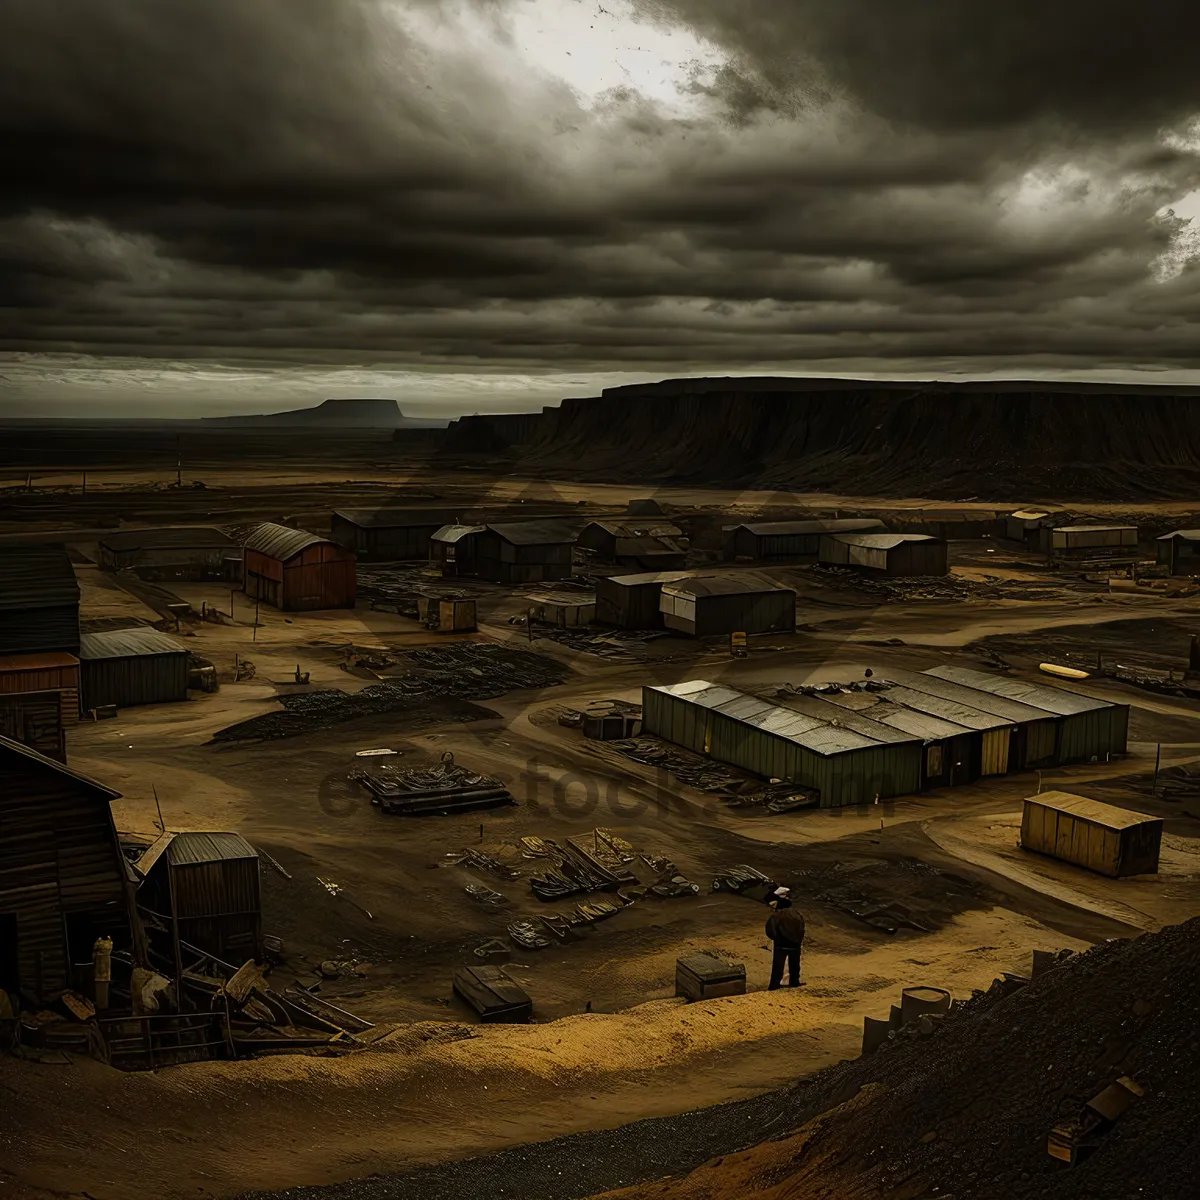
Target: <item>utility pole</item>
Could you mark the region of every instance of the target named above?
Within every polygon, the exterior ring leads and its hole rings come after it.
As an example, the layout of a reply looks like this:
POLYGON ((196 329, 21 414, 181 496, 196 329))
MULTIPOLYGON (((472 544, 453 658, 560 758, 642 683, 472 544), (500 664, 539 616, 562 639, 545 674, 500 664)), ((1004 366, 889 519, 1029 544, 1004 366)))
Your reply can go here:
POLYGON ((181 467, 181 435, 177 435, 176 441, 177 457, 177 475, 176 486, 182 488, 181 467))

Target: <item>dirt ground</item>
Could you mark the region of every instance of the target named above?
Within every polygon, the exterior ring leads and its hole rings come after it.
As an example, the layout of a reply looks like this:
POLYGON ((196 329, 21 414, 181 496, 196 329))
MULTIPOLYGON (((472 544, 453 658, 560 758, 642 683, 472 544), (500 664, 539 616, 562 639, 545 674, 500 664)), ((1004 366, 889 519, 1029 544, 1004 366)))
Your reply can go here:
MULTIPOLYGON (((752 639, 749 658, 734 661, 721 641, 658 640, 627 660, 600 659, 507 623, 523 606, 520 593, 494 588, 479 632, 459 640, 504 642, 557 659, 571 671, 560 686, 352 721, 300 737, 260 743, 213 742, 219 729, 277 708, 297 667, 311 674, 307 689, 360 690, 378 680, 368 671, 342 669, 349 646, 393 652, 447 642, 403 616, 369 609, 299 615, 252 609, 238 592, 227 623, 184 623, 179 636, 219 670, 221 691, 81 725, 69 735, 70 764, 122 791, 113 808, 120 830, 153 834, 158 806, 169 829, 236 829, 276 860, 290 878, 263 864, 264 926, 286 946, 277 981, 313 983, 319 963, 340 964, 319 994, 395 1032, 346 1058, 288 1056, 123 1075, 86 1060, 52 1064, 0 1059, 0 1196, 215 1197, 386 1173, 752 1095, 859 1052, 863 1016, 884 1016, 904 985, 931 983, 965 996, 1003 971, 1027 970, 1032 949, 1073 948, 1176 921, 1200 907, 1200 810, 1112 780, 1200 758, 1200 705, 1104 679, 1077 686, 1133 705, 1131 756, 1123 762, 1015 776, 856 810, 783 814, 733 807, 557 723, 558 712, 602 698, 640 699, 641 685, 702 677, 747 686, 861 678, 864 671, 990 662, 995 638, 1020 673, 1032 670, 1061 627, 1080 640, 1131 621, 1170 625, 1161 655, 1179 657, 1181 631, 1200 626, 1200 602, 1113 594, 1070 575, 1028 599, 999 599, 970 589, 1046 581, 1037 561, 1010 546, 995 569, 978 543, 955 543, 952 556, 963 597, 893 601, 796 566, 769 569, 800 592, 800 632, 752 639), (476 1026, 450 992, 452 972, 513 920, 570 907, 534 898, 520 838, 591 838, 597 826, 615 831, 641 852, 668 854, 700 891, 689 898, 639 901, 571 943, 513 953, 508 968, 534 998, 535 1023, 526 1027, 476 1026), (1041 783, 1161 813, 1168 821, 1162 874, 1118 883, 1026 854, 1014 845, 1021 800, 1041 783), (348 778, 360 749, 396 749, 405 765, 433 762, 449 749, 460 764, 504 779, 518 803, 479 814, 415 819, 383 816, 348 778), (710 888, 720 868, 743 862, 793 887, 808 922, 804 990, 768 994, 763 906, 710 888), (673 998, 675 958, 713 948, 747 964, 747 996, 686 1006, 673 998), (822 898, 841 885, 908 910, 919 925, 888 934, 822 898), (465 846, 483 849, 522 873, 507 882, 444 861, 465 846), (507 897, 502 910, 481 909, 465 890, 481 882, 507 897), (234 683, 234 660, 254 662, 254 678, 234 683)), ((69 535, 80 559, 84 619, 160 616, 93 566, 93 490, 69 535)), ((556 499, 608 512, 647 489, 557 484, 556 499)), ((753 507, 755 497, 712 489, 655 489, 681 503, 753 507)), ((168 584, 188 603, 229 609, 230 590, 217 584, 168 584)), ((404 486, 480 492, 465 472, 425 476, 404 486)), ((527 498, 547 485, 511 479, 487 486, 487 495, 527 498)), ((25 514, 9 514, 6 532, 26 533, 25 514)), ((285 465, 273 467, 263 489, 279 486, 285 465)), ((327 505, 339 464, 326 465, 327 505)))

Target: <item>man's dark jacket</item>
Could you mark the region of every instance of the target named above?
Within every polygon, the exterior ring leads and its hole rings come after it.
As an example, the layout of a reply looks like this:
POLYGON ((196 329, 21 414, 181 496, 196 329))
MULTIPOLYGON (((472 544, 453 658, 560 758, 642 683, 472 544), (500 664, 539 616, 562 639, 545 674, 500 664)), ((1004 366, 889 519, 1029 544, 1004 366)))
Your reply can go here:
POLYGON ((767 920, 765 928, 767 936, 778 946, 793 947, 801 947, 805 936, 805 922, 803 916, 792 907, 783 907, 774 912, 767 920))

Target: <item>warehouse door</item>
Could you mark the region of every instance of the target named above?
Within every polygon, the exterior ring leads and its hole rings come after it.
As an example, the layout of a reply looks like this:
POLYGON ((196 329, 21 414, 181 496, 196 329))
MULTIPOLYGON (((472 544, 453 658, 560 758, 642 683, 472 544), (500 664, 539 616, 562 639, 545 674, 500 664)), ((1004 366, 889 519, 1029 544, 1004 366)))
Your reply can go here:
POLYGON ((941 743, 927 746, 926 755, 926 779, 933 779, 940 778, 944 772, 944 747, 941 743))
POLYGON ((1011 732, 1009 728, 984 732, 982 740, 982 761, 981 772, 982 776, 1006 774, 1008 769, 1009 745, 1011 732))

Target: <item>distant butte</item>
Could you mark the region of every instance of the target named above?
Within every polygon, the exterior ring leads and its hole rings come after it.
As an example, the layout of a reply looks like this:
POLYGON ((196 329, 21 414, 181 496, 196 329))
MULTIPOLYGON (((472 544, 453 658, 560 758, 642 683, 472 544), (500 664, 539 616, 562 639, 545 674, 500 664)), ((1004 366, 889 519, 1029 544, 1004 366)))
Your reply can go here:
POLYGON ((404 415, 396 400, 388 398, 330 398, 318 406, 273 413, 203 418, 206 424, 232 426, 312 426, 389 429, 431 427, 440 426, 443 422, 409 418, 404 415))

